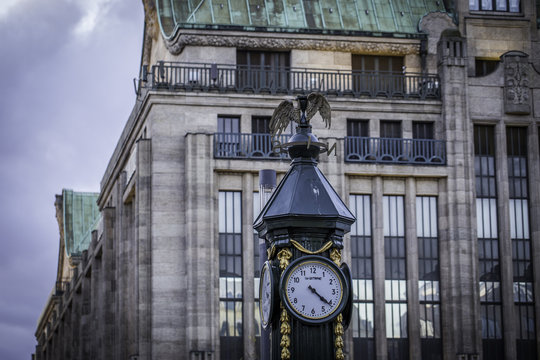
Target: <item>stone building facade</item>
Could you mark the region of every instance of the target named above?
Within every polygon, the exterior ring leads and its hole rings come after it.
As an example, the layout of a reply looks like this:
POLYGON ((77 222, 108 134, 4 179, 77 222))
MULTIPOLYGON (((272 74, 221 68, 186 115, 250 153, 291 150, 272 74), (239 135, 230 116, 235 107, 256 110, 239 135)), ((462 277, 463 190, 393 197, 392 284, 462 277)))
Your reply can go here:
POLYGON ((87 249, 80 253, 61 252, 61 261, 70 261, 71 268, 59 264, 59 281, 71 284, 54 292, 36 330, 36 359, 259 359, 260 332, 258 301, 259 240, 251 226, 258 212, 258 170, 276 169, 279 180, 289 168, 288 158, 276 146, 288 138, 271 139, 268 129, 269 116, 282 100, 313 92, 325 93, 332 109, 332 127, 327 130, 317 116, 313 120, 314 133, 333 150, 319 157, 319 167, 358 219, 345 241, 344 258, 352 268, 354 295, 353 318, 346 333, 345 350, 348 359, 537 359, 539 355, 540 233, 540 118, 540 4, 532 0, 424 0, 341 0, 225 1, 143 0, 146 16, 137 101, 104 174, 97 203, 101 214, 87 249))

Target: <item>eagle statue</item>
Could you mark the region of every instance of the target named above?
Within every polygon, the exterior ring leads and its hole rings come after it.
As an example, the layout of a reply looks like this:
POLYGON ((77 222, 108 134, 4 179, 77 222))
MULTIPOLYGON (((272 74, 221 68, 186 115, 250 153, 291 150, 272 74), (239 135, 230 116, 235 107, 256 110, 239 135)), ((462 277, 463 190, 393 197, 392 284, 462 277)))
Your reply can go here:
POLYGON ((298 97, 300 106, 296 108, 291 100, 285 100, 280 103, 273 113, 269 126, 272 133, 279 136, 288 127, 290 122, 293 121, 299 124, 307 124, 314 115, 319 112, 325 124, 326 129, 331 127, 331 111, 329 103, 323 95, 318 93, 311 93, 306 98, 298 97))

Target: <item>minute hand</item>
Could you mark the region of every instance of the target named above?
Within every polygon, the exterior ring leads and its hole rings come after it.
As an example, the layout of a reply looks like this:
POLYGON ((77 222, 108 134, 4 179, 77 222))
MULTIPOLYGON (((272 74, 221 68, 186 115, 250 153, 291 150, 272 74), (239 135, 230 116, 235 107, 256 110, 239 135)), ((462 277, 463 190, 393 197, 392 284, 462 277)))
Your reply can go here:
POLYGON ((321 300, 322 301, 328 304, 329 305, 331 305, 329 301, 327 300, 317 292, 317 290, 310 285, 308 287, 311 291, 313 293, 317 295, 321 300))

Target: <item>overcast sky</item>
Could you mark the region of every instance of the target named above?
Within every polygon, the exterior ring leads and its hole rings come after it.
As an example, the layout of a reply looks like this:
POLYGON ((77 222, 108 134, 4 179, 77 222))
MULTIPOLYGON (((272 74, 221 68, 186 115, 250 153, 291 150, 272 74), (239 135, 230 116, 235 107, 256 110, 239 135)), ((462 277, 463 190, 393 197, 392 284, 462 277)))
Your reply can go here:
POLYGON ((36 344, 34 335, 38 318, 55 283, 58 254, 59 234, 54 208, 55 194, 60 194, 63 188, 79 191, 99 191, 99 183, 135 101, 132 79, 138 76, 141 53, 143 26, 143 8, 141 0, 1 0, 0 11, 0 215, 1 242, 0 255, 0 360, 30 359, 36 344))

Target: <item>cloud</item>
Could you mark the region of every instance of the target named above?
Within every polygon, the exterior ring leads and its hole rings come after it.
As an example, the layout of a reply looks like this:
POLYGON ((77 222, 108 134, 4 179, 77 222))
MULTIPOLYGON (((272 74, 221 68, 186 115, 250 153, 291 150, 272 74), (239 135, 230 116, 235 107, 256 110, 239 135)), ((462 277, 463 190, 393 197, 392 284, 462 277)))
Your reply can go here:
POLYGON ((79 7, 80 7, 84 14, 77 24, 74 29, 74 33, 79 36, 86 36, 94 30, 99 21, 106 17, 107 13, 110 9, 112 0, 94 0, 90 1, 84 0, 78 0, 77 3, 79 7))
POLYGON ((17 5, 21 3, 21 0, 3 0, 2 2, 2 6, 0 6, 0 20, 7 17, 12 9, 17 5))

